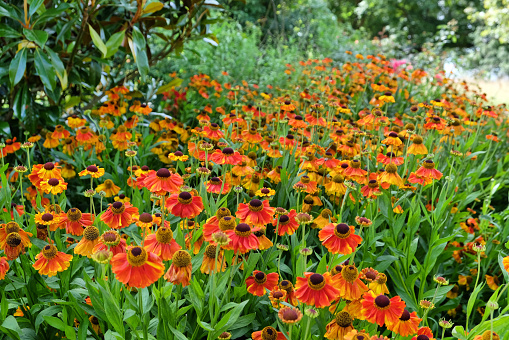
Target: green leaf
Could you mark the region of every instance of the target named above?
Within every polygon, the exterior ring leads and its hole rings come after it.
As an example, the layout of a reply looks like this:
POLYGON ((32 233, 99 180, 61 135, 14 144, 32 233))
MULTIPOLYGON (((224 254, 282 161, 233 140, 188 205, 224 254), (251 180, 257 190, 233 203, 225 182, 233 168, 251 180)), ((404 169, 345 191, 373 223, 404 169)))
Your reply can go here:
POLYGON ((28 14, 29 14, 29 17, 32 17, 33 14, 36 13, 39 8, 44 2, 44 0, 34 0, 30 2, 28 14))
POLYGON ((65 334, 68 339, 72 340, 76 340, 76 332, 74 328, 75 327, 70 326, 66 325, 68 326, 65 326, 65 334))
POLYGON ((0 24, 0 38, 18 38, 22 36, 19 32, 12 28, 4 24, 0 24))
POLYGON ((237 321, 246 304, 250 301, 246 300, 238 305, 221 318, 221 320, 215 327, 215 331, 212 336, 213 339, 217 338, 220 334, 228 329, 230 329, 237 321))
POLYGON ((161 94, 170 90, 173 88, 181 85, 183 81, 184 80, 179 78, 175 78, 172 80, 167 84, 163 85, 157 90, 156 94, 161 94))
POLYGON ((0 329, 3 333, 7 333, 19 340, 21 335, 22 335, 22 331, 19 326, 15 317, 11 315, 4 320, 4 321, 0 327, 0 329))
POLYGON ((125 30, 113 34, 106 43, 107 51, 107 53, 105 57, 108 58, 114 55, 117 51, 124 40, 125 36, 125 30))
POLYGON ((53 90, 56 85, 56 76, 55 72, 47 55, 41 52, 38 48, 35 53, 34 60, 36 69, 42 82, 47 89, 53 90))
POLYGON ((27 50, 28 49, 24 48, 19 51, 11 62, 9 68, 9 77, 12 88, 20 81, 24 74, 26 68, 27 54, 27 50))
POLYGON ((133 40, 133 44, 131 49, 135 58, 138 69, 143 79, 148 73, 149 69, 149 65, 147 56, 146 51, 146 42, 144 37, 140 30, 136 27, 133 27, 133 34, 132 32, 133 40))
POLYGON ((95 46, 101 51, 103 59, 107 55, 108 51, 107 47, 106 46, 102 40, 100 36, 94 29, 91 25, 89 25, 89 29, 92 40, 95 46))
POLYGON ((46 315, 43 316, 43 317, 46 322, 51 326, 59 330, 64 331, 65 331, 66 326, 63 321, 59 318, 46 315))
POLYGON ((469 298, 467 305, 467 319, 469 319, 471 315, 472 311, 476 301, 478 301, 477 298, 477 296, 482 289, 484 287, 485 283, 482 283, 476 287, 469 298))
POLYGON ((48 39, 49 36, 47 32, 40 30, 35 30, 23 29, 24 34, 27 40, 32 41, 36 43, 41 47, 44 47, 45 44, 48 39))
POLYGON ((176 339, 183 340, 188 340, 188 339, 184 334, 172 327, 173 326, 168 325, 171 331, 172 332, 176 339))
POLYGON ((80 323, 78 331, 78 339, 81 340, 86 340, 87 338, 87 331, 89 323, 88 317, 87 319, 86 317, 82 320, 84 321, 80 323))
POLYGON ((467 338, 465 334, 465 330, 464 330, 463 326, 457 326, 453 328, 452 333, 453 336, 458 338, 460 340, 467 340, 467 338))
POLYGON ((57 53, 54 52, 54 51, 47 47, 46 50, 50 58, 52 64, 55 70, 55 72, 60 81, 62 89, 63 90, 67 89, 68 83, 68 79, 66 70, 63 63, 62 62, 57 53))

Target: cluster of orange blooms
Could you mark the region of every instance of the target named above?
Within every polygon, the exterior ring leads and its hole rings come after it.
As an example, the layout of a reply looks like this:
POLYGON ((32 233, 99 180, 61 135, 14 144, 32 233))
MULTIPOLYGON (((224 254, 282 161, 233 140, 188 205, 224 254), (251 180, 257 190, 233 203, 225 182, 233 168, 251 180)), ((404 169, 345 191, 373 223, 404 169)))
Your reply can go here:
MULTIPOLYGON (((280 89, 269 88, 267 93, 246 82, 236 87, 199 74, 191 78, 187 88, 164 94, 176 116, 152 119, 152 107, 132 100, 128 87, 120 86, 107 91, 108 100, 87 118, 73 115, 42 137, 34 134, 27 139, 28 148, 43 139, 43 148, 59 150, 70 157, 80 151, 85 159, 93 156, 102 161, 113 150, 121 151, 130 161, 128 183, 115 183, 109 178, 94 187, 94 183, 106 176, 107 165, 87 164, 81 168, 64 160, 33 165, 30 169, 10 168, 6 176, 11 182, 22 181, 26 170, 31 184, 23 194, 33 206, 36 229, 32 234, 21 227, 26 206, 13 204, 8 210, 12 218, 0 227, 0 248, 5 255, 0 260, 0 280, 5 277, 11 262, 31 247, 31 234, 48 243, 39 253, 33 266, 41 275, 52 276, 67 269, 74 256, 56 248, 54 240, 57 230, 66 230, 75 256, 85 256, 102 263, 109 263, 117 280, 129 287, 145 288, 162 278, 176 285, 188 286, 192 278, 192 257, 205 248, 200 271, 206 274, 225 271, 227 267, 242 264, 252 251, 267 251, 277 247, 277 237, 286 238, 302 230, 304 255, 306 238, 314 234, 331 255, 352 255, 350 260, 334 266, 323 274, 306 272, 292 283, 276 272, 266 273, 256 270, 245 282, 247 292, 260 297, 267 295, 282 321, 291 325, 302 318, 299 302, 307 306, 301 310, 312 318, 320 308, 328 308, 334 317, 326 327, 325 338, 343 340, 386 339, 354 328, 353 320, 364 320, 416 340, 434 339, 431 329, 422 325, 416 311, 410 312, 399 296, 388 297, 387 276, 371 268, 356 268, 355 253, 363 241, 359 229, 340 220, 347 198, 354 203, 369 204, 389 190, 393 192, 415 191, 443 180, 443 173, 437 169, 435 154, 451 155, 461 161, 470 154, 457 149, 473 134, 484 132, 485 124, 501 125, 505 119, 502 107, 484 107, 484 97, 473 100, 455 90, 446 78, 438 77, 436 83, 449 91, 427 102, 417 102, 406 88, 400 89, 400 81, 421 85, 429 76, 423 71, 394 70, 383 56, 370 56, 365 59, 358 56, 356 62, 347 62, 340 68, 331 67, 331 59, 301 62, 301 85, 296 96, 278 95, 280 89), (91 198, 91 209, 87 214, 74 207, 65 212, 55 202, 76 175, 92 184, 84 195, 91 198), (224 97, 235 103, 231 110, 208 103, 187 125, 178 120, 179 104, 194 90, 205 100, 224 97), (202 187, 212 197, 246 192, 250 198, 229 207, 236 208, 234 215, 225 205, 209 216, 205 209, 202 187), (137 152, 148 129, 139 124, 144 120, 154 138, 150 152, 166 165, 154 169, 138 163, 137 152), (297 196, 296 207, 275 207, 276 188, 282 181, 291 182, 297 196), (158 212, 144 212, 132 204, 127 192, 148 191, 158 212), (368 85, 373 92, 368 107, 353 113, 352 97, 364 94, 368 85), (93 196, 98 193, 107 198, 116 196, 103 212, 96 214, 93 196), (181 219, 177 227, 185 232, 184 244, 177 243, 169 215, 181 219), (296 165, 293 175, 299 179, 293 183, 280 159, 288 159, 296 165), (141 241, 130 239, 122 230, 134 225, 140 229, 141 241), (405 112, 388 113, 400 100, 410 104, 405 112), (230 265, 224 261, 224 251, 233 251, 235 259, 230 265), (100 220, 108 229, 95 226, 100 220), (472 114, 467 113, 467 106, 474 107, 472 114)), ((270 326, 252 334, 253 339, 284 339, 285 335, 270 326)), ((1 150, 2 159, 24 147, 14 138, 6 141, 1 150)), ((368 228, 373 222, 366 217, 356 216, 357 228, 368 228)), ((472 234, 476 222, 471 218, 460 227, 472 234)), ((499 137, 492 132, 483 137, 491 143, 500 143, 499 137)), ((397 197, 392 197, 393 213, 402 213, 405 208, 396 204, 397 197)), ((287 75, 296 74, 295 66, 287 65, 287 75)), ((477 237, 469 249, 485 242, 477 237)), ((448 281, 438 276, 436 283, 448 285, 448 281)), ((509 256, 502 262, 509 271, 509 256)), ((434 202, 429 201, 428 210, 434 210, 434 202)), ((461 253, 455 253, 455 258, 461 262, 461 253)))

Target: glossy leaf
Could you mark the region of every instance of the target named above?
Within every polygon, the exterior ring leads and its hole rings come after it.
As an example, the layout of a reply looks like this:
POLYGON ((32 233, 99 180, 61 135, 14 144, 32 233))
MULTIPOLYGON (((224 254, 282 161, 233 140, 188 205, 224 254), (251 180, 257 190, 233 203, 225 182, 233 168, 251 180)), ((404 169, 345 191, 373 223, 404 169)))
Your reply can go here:
POLYGON ((21 79, 25 72, 27 59, 27 49, 23 47, 16 55, 13 59, 10 64, 9 71, 9 77, 11 85, 12 86, 16 85, 21 79))

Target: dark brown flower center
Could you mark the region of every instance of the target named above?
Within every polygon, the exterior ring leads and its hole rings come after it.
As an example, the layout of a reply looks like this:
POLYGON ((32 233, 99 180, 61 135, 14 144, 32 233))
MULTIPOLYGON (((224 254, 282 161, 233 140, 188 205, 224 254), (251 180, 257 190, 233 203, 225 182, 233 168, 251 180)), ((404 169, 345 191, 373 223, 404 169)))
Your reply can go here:
POLYGON ((223 154, 228 155, 232 155, 234 154, 234 150, 232 149, 233 148, 227 147, 223 149, 222 152, 223 154))
POLYGON ((98 170, 99 170, 97 166, 93 165, 88 166, 86 169, 88 170, 86 171, 93 172, 98 172, 98 170))
POLYGON ((22 241, 20 234, 17 233, 17 232, 13 232, 9 234, 8 234, 6 238, 6 244, 10 246, 11 247, 16 247, 20 245, 22 241))
POLYGON ((142 213, 139 218, 140 221, 144 223, 149 223, 153 221, 153 218, 151 214, 149 213, 142 213))
POLYGON ((410 312, 407 310, 405 308, 400 318, 401 321, 406 321, 410 320, 410 312))
POLYGON ((46 222, 52 221, 53 219, 53 215, 49 213, 46 213, 42 215, 41 219, 46 222))
POLYGON ((44 169, 50 171, 48 170, 53 170, 55 166, 54 165, 52 162, 48 162, 44 164, 44 169))
POLYGON ((59 182, 59 180, 55 178, 52 178, 48 180, 48 184, 52 186, 58 186, 59 182))
POLYGON ((297 320, 299 316, 295 310, 290 308, 288 308, 283 311, 283 318, 286 320, 293 321, 297 320))
POLYGON ((375 304, 380 308, 385 308, 389 306, 390 304, 390 300, 387 296, 383 295, 380 295, 375 298, 375 304))

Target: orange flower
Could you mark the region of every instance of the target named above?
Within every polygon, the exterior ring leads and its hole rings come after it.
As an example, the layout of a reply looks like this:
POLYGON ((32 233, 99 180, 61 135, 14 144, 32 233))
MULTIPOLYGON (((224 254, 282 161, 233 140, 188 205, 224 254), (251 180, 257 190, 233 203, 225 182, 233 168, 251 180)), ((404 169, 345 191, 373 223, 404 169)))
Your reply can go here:
POLYGON ((248 204, 240 203, 236 215, 240 220, 241 222, 246 223, 252 224, 255 226, 262 227, 270 224, 276 208, 270 207, 268 200, 262 201, 257 199, 253 199, 248 204))
POLYGON ((406 306, 405 302, 401 300, 399 296, 396 296, 391 299, 382 294, 377 296, 372 291, 368 291, 363 295, 362 306, 362 312, 368 322, 376 323, 380 326, 393 324, 399 320, 403 313, 404 309, 406 306))
POLYGON ((203 226, 203 236, 207 242, 212 242, 212 234, 213 234, 219 231, 225 231, 229 229, 233 229, 236 224, 235 219, 231 216, 231 212, 227 208, 223 207, 217 210, 216 215, 208 219, 203 226), (220 224, 223 217, 230 217, 224 221, 222 226, 220 224), (223 227, 224 229, 220 229, 223 227))
POLYGON ((299 228, 299 224, 296 220, 295 217, 297 214, 294 208, 286 214, 282 215, 272 221, 272 225, 278 228, 277 232, 279 236, 287 235, 291 235, 295 233, 295 231, 299 228), (279 220, 279 225, 278 223, 279 220))
POLYGON ((322 308, 330 306, 331 302, 341 293, 332 285, 332 280, 329 272, 322 275, 317 273, 307 272, 304 273, 305 277, 297 277, 296 290, 296 296, 299 301, 305 304, 322 308))
POLYGON ((351 254, 362 241, 362 238, 358 235, 355 234, 355 227, 342 223, 338 224, 328 223, 319 233, 319 238, 322 243, 331 253, 336 254, 351 254))
POLYGON ((428 154, 428 151, 425 145, 423 144, 423 140, 421 136, 415 135, 414 136, 412 140, 412 144, 408 147, 407 152, 408 154, 419 155, 424 155, 428 154))
POLYGON ((284 301, 294 306, 297 306, 298 302, 296 296, 295 290, 293 285, 290 281, 286 280, 282 280, 278 285, 279 289, 284 290, 286 293, 286 297, 284 301))
POLYGON ((269 326, 265 327, 261 331, 253 332, 251 336, 253 340, 286 340, 286 338, 283 333, 279 332, 274 328, 269 326))
POLYGON ((25 252, 25 248, 32 246, 29 237, 33 234, 23 231, 16 222, 12 221, 4 225, 4 227, 0 229, 0 249, 4 250, 4 254, 5 254, 8 260, 13 260, 17 258, 20 254, 25 252))
POLYGON ((252 294, 256 296, 261 296, 265 295, 265 289, 269 290, 276 286, 277 286, 279 279, 279 275, 276 273, 272 273, 266 274, 263 272, 255 270, 252 276, 250 276, 246 279, 246 283, 247 291, 252 294))
POLYGON ((220 165, 225 164, 236 165, 241 163, 242 161, 242 157, 239 152, 235 151, 231 148, 227 147, 222 150, 217 150, 212 154, 210 156, 210 160, 215 163, 220 165))
POLYGON ((10 267, 6 257, 0 257, 0 280, 3 280, 10 267))
POLYGON ((51 138, 56 139, 61 139, 66 138, 70 136, 70 132, 66 130, 65 129, 62 125, 58 125, 55 127, 55 131, 52 133, 51 138))
POLYGON ((259 250, 265 250, 271 248, 273 245, 272 241, 268 238, 266 236, 266 230, 265 228, 261 228, 256 231, 253 232, 256 237, 258 238, 259 242, 259 250))
POLYGON ((509 256, 507 256, 503 258, 503 264, 504 268, 508 273, 509 271, 509 256))
POLYGON ((184 287, 189 285, 191 277, 192 270, 191 255, 187 251, 183 250, 179 250, 172 256, 172 263, 170 267, 164 276, 167 281, 172 283, 175 285, 180 284, 184 287))
POLYGON ((246 253, 254 249, 258 249, 259 245, 259 241, 257 237, 252 233, 252 229, 247 223, 241 223, 236 226, 234 230, 227 230, 226 232, 231 241, 228 245, 223 248, 227 249, 231 249, 235 251, 235 253, 242 254, 246 253))
POLYGON ((333 276, 333 286, 338 289, 340 293, 339 297, 350 301, 359 299, 362 295, 362 294, 368 290, 368 288, 360 279, 360 275, 358 269, 353 265, 346 265, 342 268, 341 272, 333 276))
POLYGON ((393 131, 388 134, 387 138, 381 141, 381 144, 390 145, 397 147, 403 143, 398 136, 399 135, 395 132, 393 131))
POLYGON ((106 194, 105 198, 106 197, 110 197, 114 196, 118 194, 120 190, 120 186, 115 185, 113 181, 109 179, 108 179, 103 183, 101 184, 96 187, 96 192, 104 191, 106 194))
POLYGON ((105 211, 101 217, 101 220, 112 229, 119 229, 127 227, 132 223, 134 214, 138 214, 138 208, 132 206, 130 203, 115 202, 109 205, 108 209, 105 211))
POLYGON ((204 134, 204 136, 215 141, 219 141, 221 138, 225 138, 223 133, 220 129, 219 125, 215 123, 211 123, 210 125, 206 126, 203 128, 204 134))
POLYGON ((160 257, 163 261, 167 261, 171 259, 175 253, 177 251, 181 249, 181 246, 175 241, 173 237, 173 233, 171 229, 166 227, 159 227, 156 233, 148 235, 145 240, 145 246, 146 250, 155 254, 160 257))
POLYGON ((218 177, 211 177, 209 181, 207 182, 206 187, 207 192, 212 193, 219 194, 223 194, 223 195, 229 192, 230 190, 230 184, 226 181, 223 185, 223 181, 218 177))
POLYGON ((380 176, 380 181, 382 188, 387 189, 389 188, 391 184, 396 186, 401 187, 405 184, 404 183, 402 179, 397 172, 397 165, 391 163, 385 166, 385 170, 380 176))
POLYGON ((410 340, 435 340, 435 339, 431 330, 429 327, 420 327, 417 332, 417 335, 411 338, 413 339, 410 340))
POLYGON ((204 208, 201 196, 195 196, 188 192, 182 192, 178 194, 173 194, 166 199, 165 207, 169 210, 171 214, 178 217, 191 219, 197 216, 202 212, 204 208))
POLYGON ((79 242, 74 249, 74 253, 79 255, 86 256, 90 258, 93 253, 94 247, 98 244, 100 235, 97 227, 91 225, 84 229, 83 234, 83 238, 79 242))
POLYGON ((115 255, 111 260, 112 272, 115 273, 117 280, 129 287, 144 288, 157 281, 164 274, 164 265, 158 256, 151 252, 147 252, 144 248, 137 246, 130 248, 127 253, 120 253, 115 255))
POLYGON ((164 195, 167 193, 178 193, 180 188, 183 184, 183 180, 180 175, 171 173, 168 169, 164 168, 160 168, 157 172, 151 171, 147 174, 143 181, 143 186, 147 188, 149 191, 154 192, 160 195, 164 195))
POLYGON ((424 177, 428 179, 434 179, 439 180, 443 177, 442 173, 435 169, 435 163, 431 160, 426 160, 423 164, 415 173, 417 176, 424 177))
POLYGON ((124 253, 126 252, 126 240, 120 236, 118 232, 114 230, 108 230, 103 233, 99 239, 99 242, 93 247, 92 253, 95 253, 99 251, 108 250, 112 252, 113 256, 117 254, 124 253))
POLYGON ((216 252, 218 246, 214 244, 209 244, 206 248, 203 257, 202 264, 200 270, 202 273, 209 274, 214 271, 219 272, 219 271, 224 272, 226 269, 226 262, 223 261, 223 257, 222 250, 219 249, 216 260, 216 252))
POLYGON ((90 213, 82 213, 79 209, 75 208, 70 208, 66 214, 61 214, 62 218, 60 224, 65 224, 66 233, 69 233, 76 236, 80 236, 83 235, 83 227, 87 227, 93 225, 92 216, 90 213))
POLYGON ((41 275, 54 276, 59 272, 63 272, 70 266, 70 262, 74 256, 60 252, 54 245, 50 244, 45 246, 39 254, 35 257, 37 261, 33 264, 33 268, 37 270, 41 275))
POLYGON ((404 337, 417 333, 418 328, 419 324, 422 320, 417 315, 415 311, 411 313, 406 309, 404 309, 403 313, 396 322, 387 325, 388 329, 404 337))
POLYGON ((283 306, 280 302, 285 301, 287 293, 285 290, 281 289, 277 286, 276 286, 272 288, 272 289, 269 293, 269 298, 273 307, 277 309, 278 309, 282 306, 283 306))
POLYGON ((51 178, 51 179, 41 181, 40 186, 41 190, 48 194, 56 195, 61 193, 67 189, 67 183, 60 178, 60 179, 55 178, 51 178))
POLYGON ((348 311, 343 310, 336 314, 334 319, 326 325, 326 333, 324 337, 331 340, 343 340, 348 333, 354 329, 352 325, 353 318, 348 311))
POLYGON ((378 273, 377 271, 375 279, 370 282, 368 287, 376 294, 389 294, 389 291, 386 285, 387 280, 387 276, 383 273, 378 273))
POLYGON ((361 193, 364 197, 375 198, 377 197, 376 193, 377 194, 381 192, 379 188, 379 185, 376 179, 372 179, 368 181, 368 184, 361 188, 361 193))

